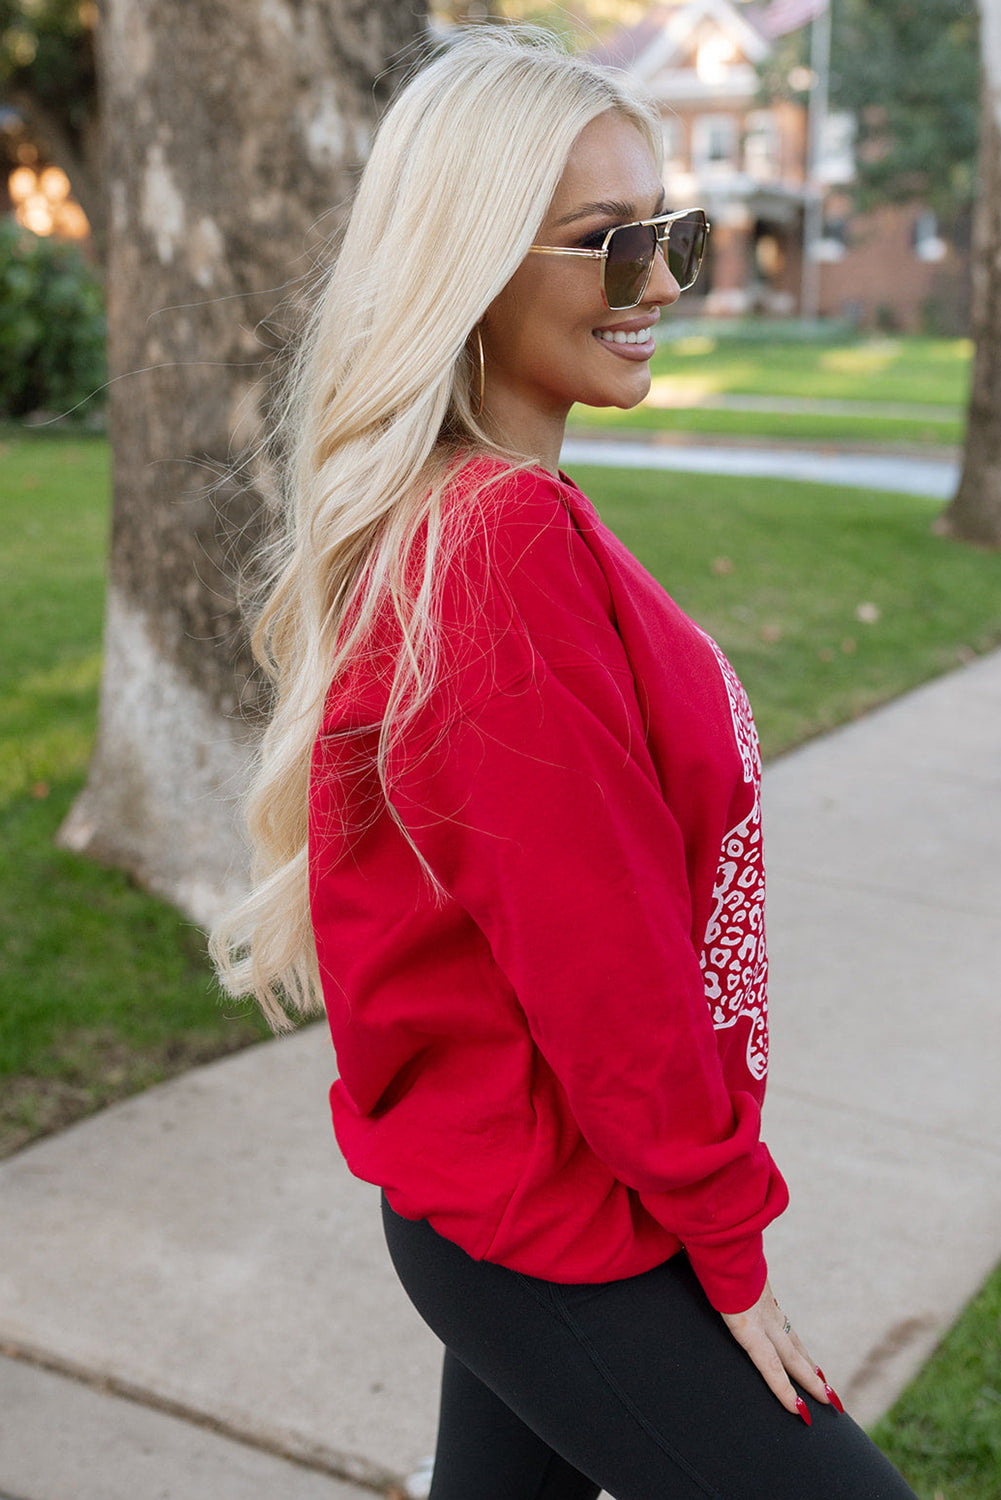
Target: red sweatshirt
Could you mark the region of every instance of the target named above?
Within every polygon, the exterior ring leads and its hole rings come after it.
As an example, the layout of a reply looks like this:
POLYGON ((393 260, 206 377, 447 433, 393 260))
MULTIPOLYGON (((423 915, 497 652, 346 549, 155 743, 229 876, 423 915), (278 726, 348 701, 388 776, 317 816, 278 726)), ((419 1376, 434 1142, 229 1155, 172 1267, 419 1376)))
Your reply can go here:
MULTIPOLYGON (((481 501, 488 524, 471 532, 445 573, 441 607, 444 647, 437 687, 390 759, 391 804, 447 893, 436 901, 412 849, 379 796, 371 765, 375 735, 344 736, 344 729, 376 721, 386 701, 386 667, 377 642, 365 674, 332 686, 314 756, 310 800, 311 914, 340 1077, 330 1093, 336 1135, 352 1172, 383 1187, 396 1212, 429 1223, 473 1256, 556 1282, 597 1282, 639 1274, 684 1248, 711 1302, 724 1313, 749 1308, 765 1285, 761 1230, 787 1206, 787 1189, 758 1134, 767 1058, 766 970, 757 739, 745 694, 724 656, 604 525, 573 482, 536 469, 497 479, 481 501)), ((481 463, 464 471, 481 477, 496 470, 481 463)))

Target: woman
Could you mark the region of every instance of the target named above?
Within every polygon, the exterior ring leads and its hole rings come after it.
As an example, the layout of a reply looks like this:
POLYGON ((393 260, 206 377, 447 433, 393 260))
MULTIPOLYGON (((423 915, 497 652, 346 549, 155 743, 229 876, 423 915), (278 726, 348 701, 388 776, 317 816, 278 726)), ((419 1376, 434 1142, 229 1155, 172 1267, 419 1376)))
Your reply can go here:
POLYGON ((767 1040, 757 742, 744 693, 724 657, 603 526, 589 501, 557 469, 565 419, 573 402, 631 407, 648 392, 653 324, 696 274, 706 235, 702 213, 666 214, 656 113, 620 79, 504 31, 463 35, 404 89, 382 124, 301 361, 295 394, 286 553, 256 636, 278 690, 249 816, 257 853, 257 891, 213 943, 228 988, 254 991, 276 1026, 324 995, 340 1068, 331 1096, 336 1135, 354 1173, 382 1187, 387 1242, 404 1287, 446 1348, 433 1500, 592 1500, 602 1487, 620 1500, 697 1496, 901 1497, 912 1493, 848 1417, 771 1294, 761 1236, 788 1196, 759 1135, 767 1040))

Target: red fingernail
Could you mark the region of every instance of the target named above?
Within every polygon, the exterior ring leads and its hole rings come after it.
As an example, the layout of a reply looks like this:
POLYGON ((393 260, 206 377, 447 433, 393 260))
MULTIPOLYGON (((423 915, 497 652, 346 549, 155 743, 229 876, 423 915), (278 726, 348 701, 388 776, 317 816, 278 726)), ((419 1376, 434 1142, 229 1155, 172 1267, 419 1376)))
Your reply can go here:
POLYGON ((825 1391, 828 1401, 838 1413, 844 1414, 845 1409, 839 1397, 834 1389, 829 1385, 822 1369, 818 1365, 815 1370, 818 1376, 824 1384, 825 1391))
POLYGON ((808 1426, 812 1425, 812 1419, 805 1402, 801 1397, 797 1397, 796 1402, 796 1406, 799 1414, 803 1420, 808 1426))

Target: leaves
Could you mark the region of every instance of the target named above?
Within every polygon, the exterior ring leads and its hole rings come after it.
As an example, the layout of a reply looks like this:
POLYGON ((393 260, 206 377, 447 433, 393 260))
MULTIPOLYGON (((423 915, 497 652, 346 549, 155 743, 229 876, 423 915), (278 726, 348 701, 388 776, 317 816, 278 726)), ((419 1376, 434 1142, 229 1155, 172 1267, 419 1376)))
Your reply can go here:
POLYGON ((881 201, 902 201, 919 195, 947 223, 969 208, 974 195, 979 118, 979 30, 976 0, 843 0, 833 11, 831 104, 835 108, 852 110, 858 121, 859 206, 866 209, 881 201))
POLYGON ((20 110, 25 97, 34 100, 77 148, 97 115, 97 90, 94 39, 96 7, 81 0, 0 0, 0 94, 20 110))
POLYGON ((0 223, 0 413, 17 417, 38 409, 65 412, 101 389, 106 379, 104 345, 105 327, 102 294, 97 280, 74 247, 39 238, 10 220, 0 223))
MULTIPOLYGON (((898 202, 920 197, 949 226, 968 211, 974 197, 979 126, 979 30, 976 0, 838 0, 832 11, 830 109, 849 111, 856 117, 857 206, 863 213, 883 202, 898 202)), ((810 30, 804 27, 779 39, 761 72, 761 97, 806 102, 807 92, 796 86, 802 73, 809 74, 810 30)))

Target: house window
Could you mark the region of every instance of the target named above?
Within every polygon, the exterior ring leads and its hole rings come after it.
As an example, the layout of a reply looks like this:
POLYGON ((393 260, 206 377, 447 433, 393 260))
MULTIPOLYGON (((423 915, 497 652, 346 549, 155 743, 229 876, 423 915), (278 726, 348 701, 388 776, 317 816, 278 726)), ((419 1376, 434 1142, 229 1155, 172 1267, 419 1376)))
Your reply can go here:
POLYGON ((848 246, 849 225, 846 216, 825 214, 823 220, 819 237, 812 247, 812 259, 822 262, 838 262, 845 256, 848 246))
POLYGON ((937 218, 931 211, 922 211, 914 222, 912 233, 912 241, 916 258, 927 263, 938 263, 946 257, 948 247, 939 234, 937 218))
POLYGON ((758 111, 748 116, 744 147, 745 170, 755 181, 773 180, 779 177, 781 162, 780 136, 777 123, 769 111, 758 111))
POLYGON ((831 112, 825 116, 821 131, 817 178, 822 183, 830 185, 843 185, 852 183, 855 179, 854 149, 856 126, 855 116, 848 112, 831 112))
POLYGON ((694 169, 717 170, 735 165, 737 152, 737 121, 731 116, 715 114, 699 116, 694 122, 692 152, 694 169))

